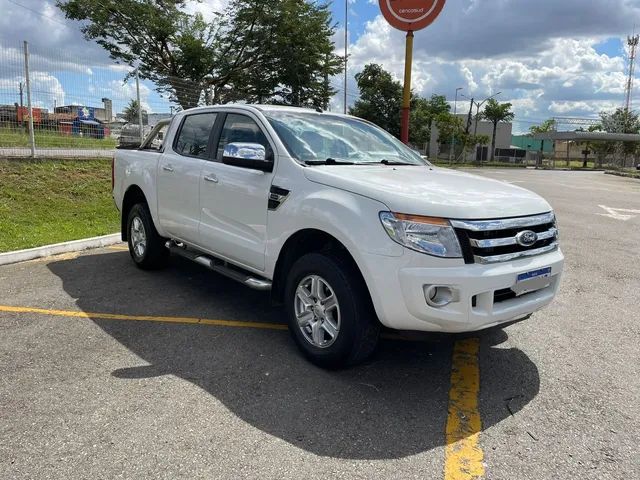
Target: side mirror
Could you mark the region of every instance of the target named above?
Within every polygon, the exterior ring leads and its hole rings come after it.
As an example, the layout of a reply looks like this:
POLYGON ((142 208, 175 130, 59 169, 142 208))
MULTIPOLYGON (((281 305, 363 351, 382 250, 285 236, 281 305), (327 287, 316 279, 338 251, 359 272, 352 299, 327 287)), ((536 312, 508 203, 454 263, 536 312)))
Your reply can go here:
POLYGON ((265 146, 255 143, 239 143, 230 143, 225 146, 223 154, 223 163, 229 165, 266 172, 273 172, 273 158, 268 158, 265 146))

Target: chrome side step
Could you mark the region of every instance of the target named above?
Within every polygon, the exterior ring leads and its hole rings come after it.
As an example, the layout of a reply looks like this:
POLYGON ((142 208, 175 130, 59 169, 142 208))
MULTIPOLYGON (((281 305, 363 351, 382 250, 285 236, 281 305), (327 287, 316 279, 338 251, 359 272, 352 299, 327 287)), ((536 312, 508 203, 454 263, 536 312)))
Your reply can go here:
POLYGON ((254 276, 238 267, 232 266, 227 262, 212 257, 189 249, 183 244, 179 242, 167 241, 166 246, 171 252, 191 260, 211 270, 241 283, 248 287, 256 290, 267 291, 271 289, 272 283, 270 280, 254 276))

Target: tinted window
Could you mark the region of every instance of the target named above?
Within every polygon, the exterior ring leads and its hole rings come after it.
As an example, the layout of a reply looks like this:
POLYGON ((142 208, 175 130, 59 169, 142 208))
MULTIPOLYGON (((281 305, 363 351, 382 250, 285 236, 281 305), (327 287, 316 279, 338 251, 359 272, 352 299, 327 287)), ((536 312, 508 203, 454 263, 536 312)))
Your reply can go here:
POLYGON ((207 158, 209 137, 215 121, 216 113, 203 113, 205 114, 188 115, 185 119, 176 141, 175 146, 175 151, 179 154, 203 158, 207 158))
POLYGON ((271 153, 271 147, 266 137, 256 122, 247 116, 236 114, 228 114, 226 118, 219 142, 217 153, 217 160, 222 161, 223 152, 226 145, 230 143, 255 143, 263 145, 267 152, 268 158, 271 153))

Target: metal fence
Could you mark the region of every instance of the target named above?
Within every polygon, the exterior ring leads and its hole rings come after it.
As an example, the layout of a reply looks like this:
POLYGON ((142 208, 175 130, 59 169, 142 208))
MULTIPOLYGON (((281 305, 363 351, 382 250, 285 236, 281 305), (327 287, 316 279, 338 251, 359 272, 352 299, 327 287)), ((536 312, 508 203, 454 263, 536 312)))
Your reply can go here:
POLYGON ((171 99, 177 94, 194 96, 206 104, 206 92, 190 86, 182 86, 178 80, 171 82, 170 93, 158 93, 156 84, 138 79, 135 70, 128 66, 100 61, 94 62, 88 53, 85 59, 61 50, 16 41, 16 45, 0 45, 0 157, 108 157, 119 142, 136 144, 159 120, 169 117, 179 109, 178 103, 171 99))

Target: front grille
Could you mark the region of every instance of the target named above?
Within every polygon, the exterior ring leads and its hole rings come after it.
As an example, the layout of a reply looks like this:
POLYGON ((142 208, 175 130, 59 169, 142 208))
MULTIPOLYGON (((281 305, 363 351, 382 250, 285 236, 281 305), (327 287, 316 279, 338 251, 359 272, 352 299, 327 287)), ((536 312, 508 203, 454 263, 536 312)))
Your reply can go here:
POLYGON ((553 251, 558 248, 558 232, 553 212, 540 215, 503 219, 475 221, 461 220, 452 220, 451 223, 455 230, 461 245, 464 257, 466 263, 474 263, 487 264, 511 261, 516 259, 539 255, 553 251))

